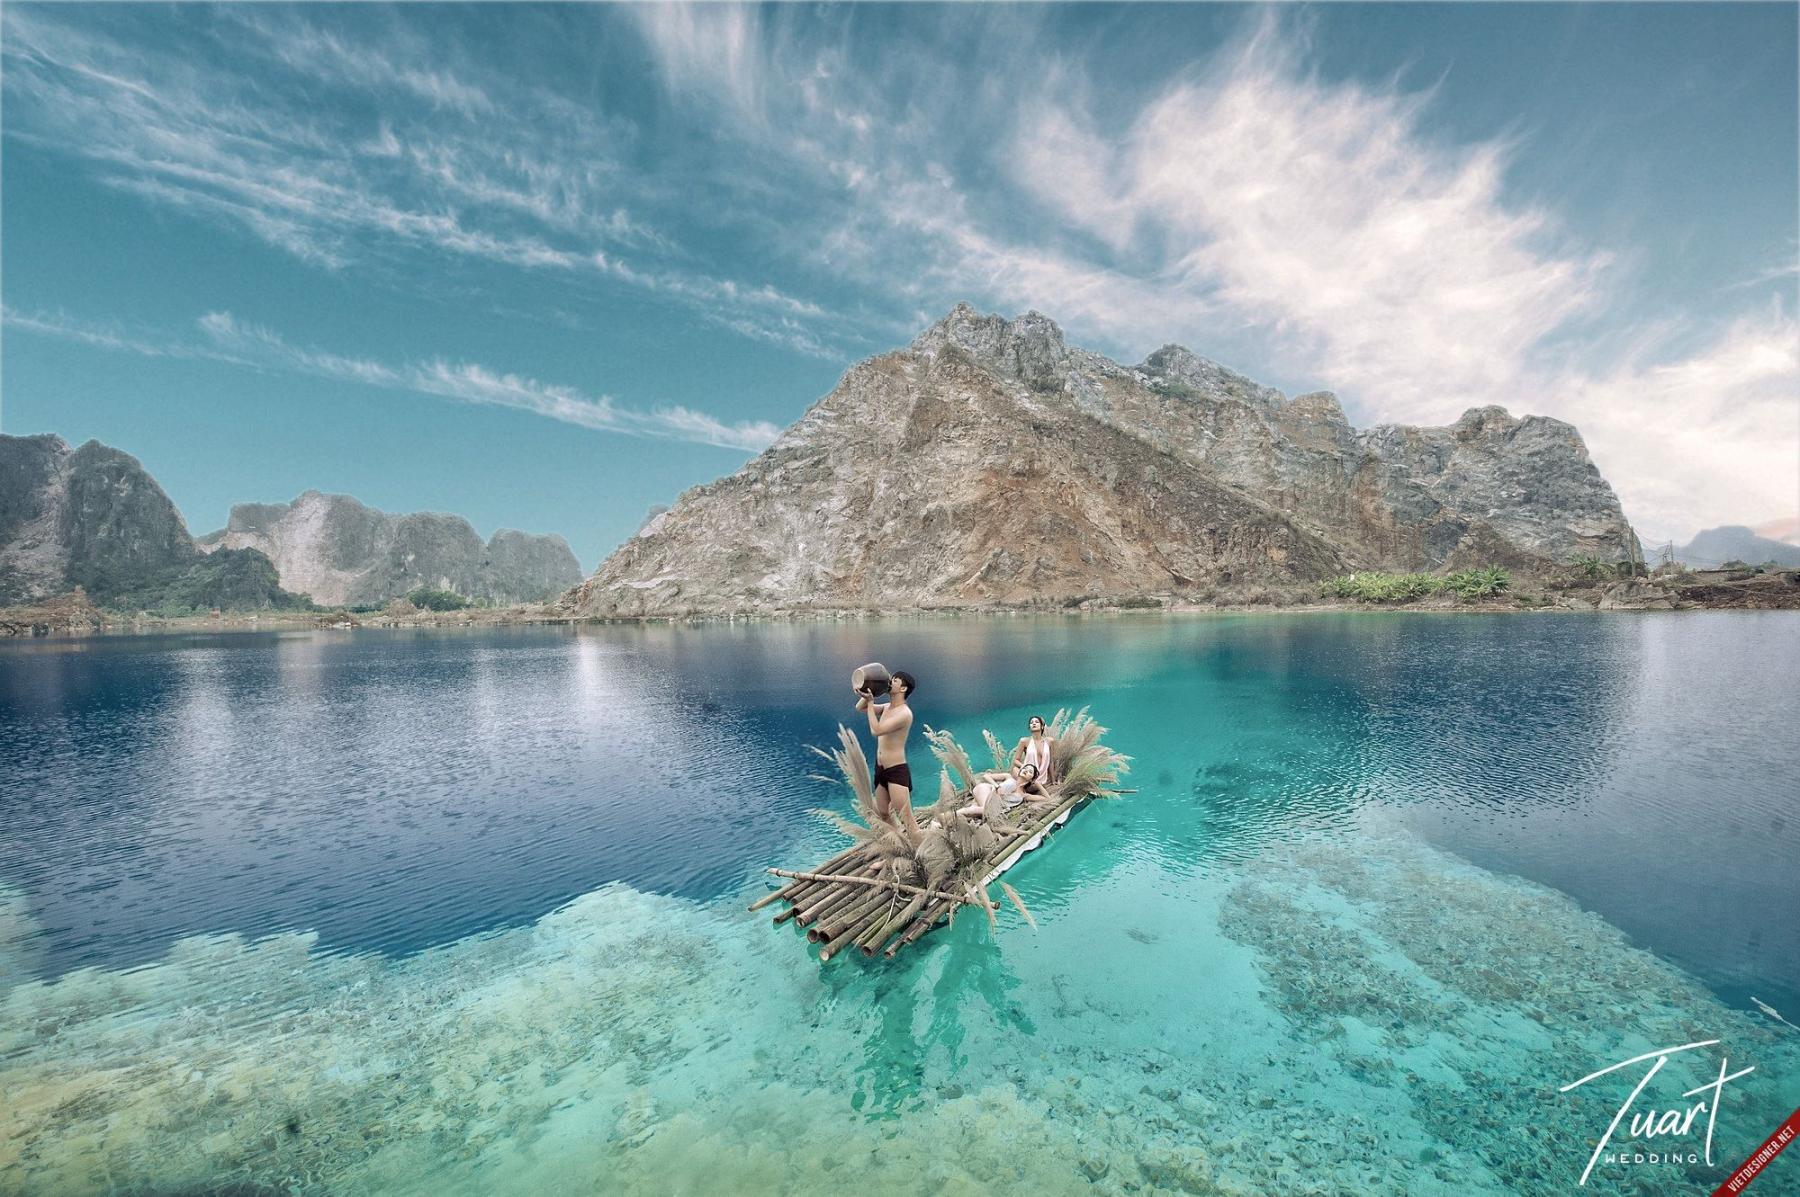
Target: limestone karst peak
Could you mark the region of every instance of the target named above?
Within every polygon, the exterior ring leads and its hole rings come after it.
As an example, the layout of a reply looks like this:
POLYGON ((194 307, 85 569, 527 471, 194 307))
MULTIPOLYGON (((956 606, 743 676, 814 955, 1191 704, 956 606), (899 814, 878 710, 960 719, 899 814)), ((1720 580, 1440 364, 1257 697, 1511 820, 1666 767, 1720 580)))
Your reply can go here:
POLYGON ((1228 367, 1199 355, 1179 344, 1169 343, 1149 355, 1138 367, 1139 371, 1161 381, 1165 388, 1177 394, 1195 394, 1215 399, 1226 398, 1240 400, 1265 409, 1278 408, 1286 402, 1280 391, 1264 386, 1228 367))
POLYGON ((1001 375, 1040 384, 1056 380, 1063 372, 1071 356, 1060 327, 1049 317, 1033 309, 1011 319, 995 313, 983 313, 966 303, 958 303, 950 312, 919 335, 911 344, 912 351, 933 356, 951 347, 1001 375))
POLYGON ((1294 583, 1360 568, 1437 569, 1469 562, 1529 565, 1589 553, 1613 559, 1632 534, 1614 495, 1578 440, 1554 422, 1489 415, 1486 432, 1465 436, 1466 428, 1383 426, 1358 433, 1330 392, 1313 391, 1294 398, 1172 343, 1132 369, 1066 341, 1055 321, 1035 310, 1009 318, 960 302, 903 350, 855 366, 765 453, 726 478, 686 491, 563 600, 569 611, 605 617, 770 610, 886 609, 1073 600, 1263 582, 1294 583))

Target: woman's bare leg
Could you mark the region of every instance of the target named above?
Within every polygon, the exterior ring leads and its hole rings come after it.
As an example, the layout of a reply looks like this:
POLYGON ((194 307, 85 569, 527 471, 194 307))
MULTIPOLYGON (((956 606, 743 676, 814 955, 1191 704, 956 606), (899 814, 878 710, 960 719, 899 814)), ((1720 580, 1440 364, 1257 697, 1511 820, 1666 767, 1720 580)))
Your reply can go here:
POLYGON ((979 817, 984 814, 987 801, 994 791, 993 785, 985 781, 976 783, 971 792, 971 802, 966 806, 959 809, 958 813, 966 817, 979 817))

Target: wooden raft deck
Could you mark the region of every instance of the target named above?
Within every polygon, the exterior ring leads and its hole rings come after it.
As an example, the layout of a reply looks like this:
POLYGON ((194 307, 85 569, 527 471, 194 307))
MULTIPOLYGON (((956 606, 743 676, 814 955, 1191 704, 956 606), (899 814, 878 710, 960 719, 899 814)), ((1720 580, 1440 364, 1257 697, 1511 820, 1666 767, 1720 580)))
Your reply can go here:
MULTIPOLYGON (((770 868, 768 873, 790 879, 788 884, 762 897, 748 908, 753 911, 779 901, 787 905, 772 921, 778 925, 790 919, 808 929, 808 941, 820 944, 820 958, 824 961, 851 947, 860 948, 864 955, 892 957, 946 919, 957 904, 982 905, 972 892, 960 893, 904 885, 884 876, 869 846, 859 844, 805 872, 770 868)), ((981 885, 983 890, 1096 796, 1090 791, 1021 806, 1017 823, 996 824, 1000 843, 986 856, 981 885)))

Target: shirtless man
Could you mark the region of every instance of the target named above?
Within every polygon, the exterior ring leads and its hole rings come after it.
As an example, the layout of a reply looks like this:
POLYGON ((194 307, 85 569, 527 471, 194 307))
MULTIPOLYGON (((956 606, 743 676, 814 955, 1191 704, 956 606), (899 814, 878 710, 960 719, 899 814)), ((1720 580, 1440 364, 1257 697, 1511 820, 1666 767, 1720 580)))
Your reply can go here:
POLYGON ((895 671, 891 678, 888 705, 880 710, 874 705, 870 694, 861 694, 856 709, 867 713, 870 731, 877 741, 873 787, 875 808, 878 816, 891 824, 903 827, 915 844, 922 835, 909 802, 912 782, 904 746, 914 717, 907 701, 915 686, 914 677, 905 671, 895 671), (896 810, 900 816, 897 825, 894 816, 896 810))

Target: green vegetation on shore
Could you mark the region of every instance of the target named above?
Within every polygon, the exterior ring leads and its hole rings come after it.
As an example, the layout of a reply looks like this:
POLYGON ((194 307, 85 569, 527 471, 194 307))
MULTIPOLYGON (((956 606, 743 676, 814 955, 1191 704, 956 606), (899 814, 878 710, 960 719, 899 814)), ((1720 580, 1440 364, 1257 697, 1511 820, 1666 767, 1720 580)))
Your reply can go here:
POLYGON ((438 612, 462 610, 473 606, 473 601, 452 591, 425 587, 421 587, 408 593, 405 599, 416 607, 438 612))
POLYGON ((1335 578, 1325 584, 1325 593, 1331 597, 1366 602, 1403 602, 1439 595, 1450 595, 1464 601, 1496 596, 1508 589, 1511 583, 1510 573, 1497 565, 1456 571, 1446 574, 1414 573, 1360 572, 1335 578))
POLYGON ((276 569, 266 556, 253 549, 222 549, 206 556, 198 556, 189 564, 128 571, 109 571, 93 565, 84 571, 82 580, 90 601, 100 608, 123 612, 141 611, 160 616, 177 616, 206 613, 213 610, 306 612, 316 609, 308 597, 281 589, 276 569))

